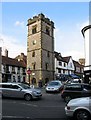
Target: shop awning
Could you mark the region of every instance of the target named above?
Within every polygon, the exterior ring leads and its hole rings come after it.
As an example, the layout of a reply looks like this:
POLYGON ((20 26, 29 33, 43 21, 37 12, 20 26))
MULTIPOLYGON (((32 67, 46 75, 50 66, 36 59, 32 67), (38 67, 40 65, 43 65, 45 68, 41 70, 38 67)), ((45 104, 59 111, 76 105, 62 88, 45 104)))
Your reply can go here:
POLYGON ((74 74, 70 74, 71 77, 77 79, 75 78, 79 78, 80 77, 74 74))

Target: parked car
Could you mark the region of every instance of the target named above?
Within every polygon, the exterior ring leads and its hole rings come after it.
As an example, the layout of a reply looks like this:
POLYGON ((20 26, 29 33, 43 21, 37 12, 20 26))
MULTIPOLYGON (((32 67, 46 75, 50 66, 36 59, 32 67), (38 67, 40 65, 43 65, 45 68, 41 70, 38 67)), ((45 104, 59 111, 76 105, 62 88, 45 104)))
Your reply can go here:
POLYGON ((22 83, 0 83, 0 93, 2 93, 2 97, 10 97, 19 98, 23 98, 28 101, 35 98, 41 98, 42 95, 41 90, 33 88, 32 86, 32 89, 29 85, 22 83))
POLYGON ((64 84, 64 85, 69 84, 82 83, 82 79, 70 79, 72 80, 67 80, 64 84))
POLYGON ((47 85, 46 88, 46 92, 60 92, 63 88, 63 83, 62 85, 61 81, 57 80, 52 80, 54 81, 50 81, 47 85))
POLYGON ((68 102, 70 99, 82 97, 87 97, 91 96, 91 86, 89 84, 81 83, 75 83, 77 84, 73 83, 75 84, 69 84, 65 85, 65 86, 61 93, 61 97, 63 98, 65 102, 68 102))
POLYGON ((91 97, 85 97, 81 98, 78 98, 70 100, 66 106, 65 107, 65 111, 67 116, 70 117, 71 117, 76 120, 91 120, 91 97))

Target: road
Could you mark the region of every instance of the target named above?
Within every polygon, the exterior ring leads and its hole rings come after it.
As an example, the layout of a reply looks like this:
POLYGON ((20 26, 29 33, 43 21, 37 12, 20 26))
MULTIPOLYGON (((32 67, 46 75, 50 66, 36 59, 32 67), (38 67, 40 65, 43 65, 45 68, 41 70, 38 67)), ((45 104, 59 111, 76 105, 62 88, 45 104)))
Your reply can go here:
POLYGON ((13 119, 14 120, 23 120, 27 119, 32 120, 46 120, 44 119, 53 120, 67 120, 67 118, 65 114, 64 108, 65 104, 63 100, 61 99, 60 94, 61 93, 57 94, 45 93, 44 89, 43 91, 43 95, 42 99, 38 100, 27 101, 19 99, 14 99, 4 98, 2 101, 2 113, 3 119, 1 120, 9 120, 13 119))

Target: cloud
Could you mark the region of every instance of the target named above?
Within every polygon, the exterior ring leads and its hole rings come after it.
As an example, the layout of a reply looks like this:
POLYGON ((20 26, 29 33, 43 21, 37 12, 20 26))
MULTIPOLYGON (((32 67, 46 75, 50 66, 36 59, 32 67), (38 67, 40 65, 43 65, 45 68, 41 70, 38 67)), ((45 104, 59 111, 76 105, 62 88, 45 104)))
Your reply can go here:
POLYGON ((23 22, 17 21, 15 22, 15 26, 19 26, 24 27, 24 22, 22 21, 23 22))
POLYGON ((74 51, 65 51, 63 55, 62 54, 63 57, 68 56, 72 56, 73 59, 77 61, 81 58, 82 58, 86 57, 84 56, 84 52, 81 52, 73 50, 74 51))
POLYGON ((3 35, 0 35, 3 41, 2 44, 1 48, 2 46, 2 54, 5 55, 4 53, 5 49, 8 49, 9 57, 13 58, 20 54, 22 52, 25 54, 27 54, 26 51, 27 50, 25 45, 22 44, 18 42, 20 40, 18 40, 12 36, 8 36, 1 34, 3 35))
POLYGON ((59 28, 59 26, 57 27, 56 25, 55 36, 55 51, 59 52, 63 55, 61 56, 72 56, 73 59, 78 61, 80 57, 81 58, 84 58, 84 39, 81 32, 81 26, 85 25, 84 24, 83 22, 82 24, 78 24, 78 27, 75 23, 74 27, 65 30, 65 28, 59 28))

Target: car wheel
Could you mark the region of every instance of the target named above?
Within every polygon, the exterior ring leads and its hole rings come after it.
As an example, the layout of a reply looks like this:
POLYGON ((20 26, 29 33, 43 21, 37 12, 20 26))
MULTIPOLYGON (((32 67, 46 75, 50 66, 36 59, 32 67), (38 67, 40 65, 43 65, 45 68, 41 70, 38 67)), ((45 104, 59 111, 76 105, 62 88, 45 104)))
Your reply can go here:
POLYGON ((75 112, 74 117, 76 120, 90 120, 90 115, 88 111, 84 110, 79 110, 75 112))
POLYGON ((71 97, 69 96, 65 96, 64 100, 67 104, 71 99, 71 97))
POLYGON ((24 97, 25 100, 28 101, 32 100, 32 96, 30 94, 26 94, 24 97))

